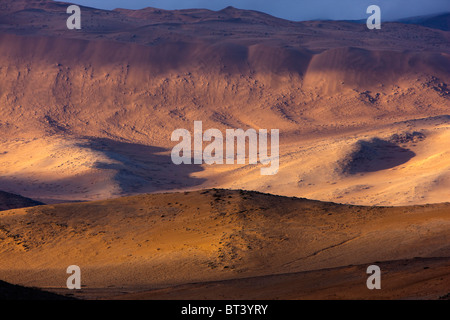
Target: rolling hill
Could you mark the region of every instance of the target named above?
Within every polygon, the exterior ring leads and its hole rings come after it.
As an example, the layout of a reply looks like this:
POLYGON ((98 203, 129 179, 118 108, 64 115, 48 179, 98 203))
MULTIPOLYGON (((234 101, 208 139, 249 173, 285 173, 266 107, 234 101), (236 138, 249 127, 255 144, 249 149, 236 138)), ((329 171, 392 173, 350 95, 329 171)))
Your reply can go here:
POLYGON ((81 267, 82 290, 70 292, 81 298, 148 299, 191 299, 195 298, 266 299, 334 298, 360 298, 367 299, 384 298, 391 299, 408 298, 437 299, 448 294, 450 251, 449 244, 450 204, 403 207, 367 207, 343 205, 246 191, 214 189, 192 192, 142 195, 103 201, 42 206, 0 212, 0 278, 11 283, 42 288, 64 295, 69 291, 65 287, 67 277, 66 268, 74 264, 81 267), (382 267, 383 290, 377 293, 366 289, 366 269, 371 263, 382 267))

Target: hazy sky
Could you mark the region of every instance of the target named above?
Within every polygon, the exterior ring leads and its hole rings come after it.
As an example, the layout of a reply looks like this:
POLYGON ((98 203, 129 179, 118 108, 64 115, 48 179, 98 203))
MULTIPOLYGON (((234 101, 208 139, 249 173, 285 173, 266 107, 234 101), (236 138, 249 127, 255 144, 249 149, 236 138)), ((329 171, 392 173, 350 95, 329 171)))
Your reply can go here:
POLYGON ((366 10, 368 6, 374 4, 380 6, 382 11, 382 19, 389 20, 406 17, 430 14, 440 12, 450 12, 450 0, 276 0, 165 0, 67 0, 65 1, 87 6, 106 9, 122 8, 137 9, 148 7, 153 7, 165 9, 206 8, 214 10, 219 10, 228 6, 232 6, 243 9, 251 9, 261 11, 283 18, 293 20, 334 19, 361 19, 367 17, 366 10))

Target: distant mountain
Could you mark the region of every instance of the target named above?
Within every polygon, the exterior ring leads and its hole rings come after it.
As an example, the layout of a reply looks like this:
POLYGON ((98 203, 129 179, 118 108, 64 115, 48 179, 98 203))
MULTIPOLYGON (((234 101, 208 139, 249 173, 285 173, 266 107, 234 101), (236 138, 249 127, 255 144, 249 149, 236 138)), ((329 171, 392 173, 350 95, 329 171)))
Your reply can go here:
POLYGON ((407 24, 414 24, 423 26, 435 29, 438 29, 446 31, 450 31, 450 12, 448 13, 441 14, 435 15, 430 15, 410 18, 402 19, 398 21, 407 24))

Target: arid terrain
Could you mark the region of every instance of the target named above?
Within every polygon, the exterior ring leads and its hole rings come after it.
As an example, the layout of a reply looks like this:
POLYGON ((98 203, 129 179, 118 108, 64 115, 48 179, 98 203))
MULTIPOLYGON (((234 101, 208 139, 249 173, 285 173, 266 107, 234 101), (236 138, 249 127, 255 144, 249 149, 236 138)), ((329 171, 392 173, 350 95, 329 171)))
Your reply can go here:
POLYGON ((450 292, 450 232, 450 13, 383 23, 381 30, 369 30, 364 23, 345 21, 287 21, 259 12, 228 7, 219 11, 199 9, 169 11, 151 8, 139 10, 116 9, 111 11, 82 7, 82 30, 69 30, 66 26, 68 4, 44 0, 3 0, 0 4, 0 191, 0 244, 0 279, 10 283, 43 288, 65 295, 66 267, 75 263, 83 269, 83 290, 70 293, 83 298, 152 299, 222 298, 307 299, 383 298, 392 299, 446 299, 450 292), (174 165, 169 154, 176 143, 170 140, 173 130, 183 128, 192 132, 196 120, 202 120, 204 129, 280 129, 280 167, 277 175, 261 176, 260 165, 174 165), (365 287, 366 267, 375 263, 384 270, 383 291, 370 291, 365 287))
POLYGON ((82 298, 154 299, 242 299, 361 298, 367 299, 390 298, 443 298, 450 293, 450 204, 442 204, 408 207, 370 207, 341 205, 297 198, 290 198, 252 192, 217 189, 191 192, 144 195, 94 202, 33 207, 0 212, 0 250, 2 258, 0 262, 0 278, 8 282, 42 288, 62 294, 73 294, 82 298), (69 292, 65 286, 67 265, 78 264, 82 271, 82 290, 69 292), (383 287, 379 292, 368 290, 366 268, 374 262, 383 270, 383 287))
POLYGON ((364 205, 407 205, 446 202, 448 196, 450 160, 448 139, 450 84, 450 33, 444 22, 450 15, 437 16, 440 29, 405 23, 384 23, 382 30, 368 30, 365 24, 334 21, 290 22, 257 12, 227 8, 218 12, 203 10, 164 11, 155 9, 105 11, 82 7, 82 30, 67 30, 66 4, 46 1, 4 1, 0 6, 0 131, 0 189, 49 203, 77 200, 97 200, 142 193, 217 187, 260 191, 274 194, 364 205), (280 171, 276 176, 261 177, 258 166, 217 166, 201 165, 176 167, 171 163, 170 150, 176 145, 169 139, 174 129, 183 128, 193 131, 194 120, 202 120, 204 128, 280 129, 280 171), (386 144, 380 152, 375 141, 386 144), (365 149, 357 150, 362 143, 365 149))

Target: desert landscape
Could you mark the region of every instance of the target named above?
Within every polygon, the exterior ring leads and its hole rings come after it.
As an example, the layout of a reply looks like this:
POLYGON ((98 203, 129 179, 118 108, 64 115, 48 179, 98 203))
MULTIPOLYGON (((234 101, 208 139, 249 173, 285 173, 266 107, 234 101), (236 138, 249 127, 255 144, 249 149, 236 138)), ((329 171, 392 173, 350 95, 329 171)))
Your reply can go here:
MULTIPOLYGON (((383 23, 382 30, 369 30, 363 21, 288 21, 261 12, 228 7, 219 11, 203 9, 165 10, 152 8, 103 10, 82 6, 82 30, 69 30, 66 26, 68 3, 45 0, 5 0, 0 3, 0 241, 0 281, 50 291, 49 297, 91 299, 428 299, 450 299, 450 12, 383 23), (193 131, 194 121, 202 120, 204 128, 280 129, 279 173, 267 176, 259 174, 262 164, 228 165, 176 165, 171 161, 172 131, 181 128, 193 131), (382 290, 368 290, 366 268, 374 263, 382 269, 382 290), (67 290, 67 266, 78 265, 82 271, 82 290, 67 290)), ((0 299, 5 291, 18 289, 0 282, 0 299)))

